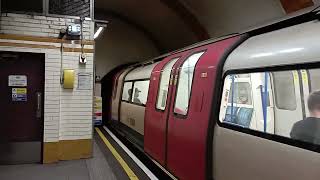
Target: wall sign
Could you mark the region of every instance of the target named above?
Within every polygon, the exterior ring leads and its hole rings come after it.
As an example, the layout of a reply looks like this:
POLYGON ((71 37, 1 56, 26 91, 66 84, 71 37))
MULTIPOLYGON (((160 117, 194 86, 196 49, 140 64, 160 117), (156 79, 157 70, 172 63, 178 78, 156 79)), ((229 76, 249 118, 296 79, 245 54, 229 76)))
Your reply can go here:
POLYGON ((102 97, 96 96, 94 96, 94 111, 93 120, 95 125, 101 125, 102 123, 102 97))
POLYGON ((12 88, 12 101, 21 101, 26 102, 27 100, 27 88, 12 88))
POLYGON ((27 76, 25 75, 9 75, 8 78, 8 86, 13 87, 11 86, 18 87, 23 87, 27 86, 27 76))
POLYGON ((92 85, 91 80, 91 74, 87 73, 79 73, 78 76, 78 89, 81 90, 90 90, 92 85))

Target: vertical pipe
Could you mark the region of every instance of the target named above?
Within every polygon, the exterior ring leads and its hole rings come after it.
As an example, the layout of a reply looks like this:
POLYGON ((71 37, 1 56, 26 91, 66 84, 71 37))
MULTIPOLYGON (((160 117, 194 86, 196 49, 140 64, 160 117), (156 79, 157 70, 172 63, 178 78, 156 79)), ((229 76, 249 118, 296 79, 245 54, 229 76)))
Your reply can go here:
POLYGON ((269 73, 265 72, 264 81, 264 90, 262 98, 263 98, 262 104, 263 110, 264 127, 264 132, 268 131, 267 130, 267 106, 268 90, 267 92, 268 88, 268 74, 269 73))
POLYGON ((233 119, 233 110, 234 96, 234 88, 235 76, 233 75, 230 77, 232 78, 231 89, 231 122, 233 119))
POLYGON ((94 0, 90 0, 90 13, 89 14, 91 15, 89 15, 92 20, 96 19, 94 17, 94 8, 95 6, 94 5, 95 1, 94 0))

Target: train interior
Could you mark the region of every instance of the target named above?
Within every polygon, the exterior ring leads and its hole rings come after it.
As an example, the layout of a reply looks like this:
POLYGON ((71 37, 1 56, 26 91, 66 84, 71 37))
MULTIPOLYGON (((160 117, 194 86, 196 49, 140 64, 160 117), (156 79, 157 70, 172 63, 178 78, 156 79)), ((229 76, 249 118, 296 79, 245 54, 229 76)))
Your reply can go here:
POLYGON ((307 103, 308 97, 310 93, 319 89, 320 84, 319 82, 320 74, 318 69, 299 69, 301 70, 285 71, 279 71, 258 73, 236 74, 228 75, 225 80, 224 84, 224 88, 220 114, 220 120, 229 123, 239 126, 282 136, 290 137, 290 131, 295 123, 305 118, 310 116, 307 103), (286 118, 286 122, 282 120, 286 118))

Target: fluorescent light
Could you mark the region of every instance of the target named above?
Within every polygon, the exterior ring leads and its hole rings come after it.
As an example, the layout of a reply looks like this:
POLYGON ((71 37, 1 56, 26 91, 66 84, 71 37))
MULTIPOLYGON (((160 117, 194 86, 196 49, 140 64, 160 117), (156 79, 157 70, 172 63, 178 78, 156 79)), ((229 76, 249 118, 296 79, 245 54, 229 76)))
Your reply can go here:
POLYGON ((103 27, 99 27, 97 31, 95 33, 93 38, 95 39, 99 36, 103 29, 103 27))

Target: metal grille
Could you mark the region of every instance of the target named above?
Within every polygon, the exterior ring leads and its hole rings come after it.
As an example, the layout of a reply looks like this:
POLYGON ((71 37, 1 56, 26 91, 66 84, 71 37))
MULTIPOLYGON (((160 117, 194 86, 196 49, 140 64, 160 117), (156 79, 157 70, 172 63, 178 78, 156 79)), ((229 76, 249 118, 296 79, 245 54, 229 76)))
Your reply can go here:
POLYGON ((49 14, 55 14, 72 16, 89 17, 90 17, 90 0, 49 0, 49 14))

